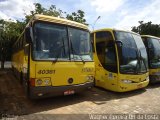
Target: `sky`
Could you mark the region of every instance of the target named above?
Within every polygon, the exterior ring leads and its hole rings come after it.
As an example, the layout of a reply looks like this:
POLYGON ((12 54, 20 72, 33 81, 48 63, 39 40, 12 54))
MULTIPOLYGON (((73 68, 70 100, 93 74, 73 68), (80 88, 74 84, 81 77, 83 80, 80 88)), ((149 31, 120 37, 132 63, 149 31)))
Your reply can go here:
POLYGON ((77 10, 83 10, 85 13, 85 19, 86 19, 90 29, 109 28, 115 28, 120 29, 131 30, 131 27, 139 25, 138 21, 150 22, 148 21, 150 21, 155 24, 160 24, 160 0, 0 0, 0 19, 4 19, 7 20, 11 19, 14 21, 18 19, 19 20, 23 20, 24 16, 24 13, 29 14, 31 10, 34 10, 34 3, 40 3, 43 7, 47 8, 51 6, 52 5, 56 5, 57 8, 68 13, 77 12, 77 10), (100 16, 101 17, 97 20, 98 16, 100 16))

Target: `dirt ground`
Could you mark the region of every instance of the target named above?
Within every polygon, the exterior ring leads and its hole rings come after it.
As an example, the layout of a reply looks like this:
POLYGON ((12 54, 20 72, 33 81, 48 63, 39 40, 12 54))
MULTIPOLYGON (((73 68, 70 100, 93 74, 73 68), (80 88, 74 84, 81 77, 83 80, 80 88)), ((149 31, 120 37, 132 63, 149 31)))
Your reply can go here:
MULTIPOLYGON (((18 119, 22 119, 26 120, 31 119, 35 120, 40 119, 57 119, 62 120, 69 119, 67 120, 74 119, 78 119, 76 120, 83 119, 81 120, 90 119, 109 119, 108 115, 120 115, 115 118, 113 116, 109 118, 114 120, 125 119, 123 115, 143 115, 141 118, 145 118, 149 120, 151 119, 155 119, 159 120, 160 118, 158 114, 160 114, 160 83, 155 84, 153 85, 149 85, 146 89, 142 89, 134 91, 123 93, 117 93, 109 91, 99 88, 94 88, 90 90, 86 91, 82 93, 69 96, 54 97, 45 99, 37 100, 30 100, 25 96, 21 86, 19 82, 14 76, 10 69, 6 69, 4 70, 0 70, 0 119, 4 119, 8 118, 17 120, 18 119), (96 114, 98 116, 92 116, 96 114), (107 115, 105 117, 101 115, 107 115)), ((132 116, 133 118, 137 119, 141 116, 132 116)))

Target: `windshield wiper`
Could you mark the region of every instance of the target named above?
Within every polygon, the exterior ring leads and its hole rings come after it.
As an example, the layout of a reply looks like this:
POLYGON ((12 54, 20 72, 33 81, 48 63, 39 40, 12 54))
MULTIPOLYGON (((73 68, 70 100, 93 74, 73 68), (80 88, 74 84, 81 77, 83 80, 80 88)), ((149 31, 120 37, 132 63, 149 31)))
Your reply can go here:
POLYGON ((61 54, 60 53, 62 52, 62 48, 63 48, 64 56, 66 54, 65 49, 64 43, 64 39, 62 37, 62 44, 64 45, 60 46, 60 49, 57 54, 54 61, 52 62, 55 63, 57 62, 59 57, 61 54))
POLYGON ((134 71, 132 66, 130 65, 122 65, 124 66, 120 66, 120 69, 125 73, 135 73, 135 71, 134 71))
POLYGON ((73 48, 73 45, 71 40, 70 38, 71 50, 73 54, 73 58, 75 61, 74 54, 78 55, 81 60, 83 63, 84 65, 85 62, 82 57, 78 54, 76 52, 73 48))

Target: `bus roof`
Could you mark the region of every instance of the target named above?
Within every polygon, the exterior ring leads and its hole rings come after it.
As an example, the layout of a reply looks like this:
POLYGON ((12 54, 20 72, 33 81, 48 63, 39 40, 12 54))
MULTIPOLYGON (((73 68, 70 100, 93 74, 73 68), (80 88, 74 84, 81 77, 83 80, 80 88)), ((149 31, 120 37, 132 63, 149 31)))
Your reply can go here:
POLYGON ((122 30, 113 28, 104 28, 100 29, 92 31, 92 33, 96 32, 105 31, 118 31, 127 32, 139 35, 140 34, 130 31, 126 30, 122 30))
POLYGON ((55 17, 46 15, 35 14, 37 15, 34 15, 30 22, 34 20, 37 20, 49 22, 57 23, 66 25, 80 28, 85 29, 89 30, 88 29, 88 26, 85 25, 74 21, 69 20, 62 18, 55 17))
POLYGON ((141 35, 141 37, 145 37, 150 38, 160 39, 160 38, 155 36, 149 35, 141 35))

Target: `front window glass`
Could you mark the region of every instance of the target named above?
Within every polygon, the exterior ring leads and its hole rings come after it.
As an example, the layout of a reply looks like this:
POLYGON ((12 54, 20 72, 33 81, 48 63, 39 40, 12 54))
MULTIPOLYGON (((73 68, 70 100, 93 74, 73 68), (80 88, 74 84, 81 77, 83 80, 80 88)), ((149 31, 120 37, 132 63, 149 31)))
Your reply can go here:
POLYGON ((136 43, 137 47, 138 50, 139 48, 138 52, 139 50, 139 54, 140 60, 139 61, 141 66, 140 67, 139 69, 140 71, 141 72, 145 71, 144 72, 148 69, 148 58, 146 49, 142 40, 140 36, 135 34, 133 34, 133 37, 136 43))
POLYGON ((34 29, 33 27, 34 32, 33 48, 33 58, 36 60, 71 60, 69 59, 80 61, 89 61, 93 60, 92 55, 92 48, 90 38, 90 33, 87 31, 69 27, 62 25, 48 23, 42 22, 38 22, 34 24, 34 29))
POLYGON ((69 59, 68 45, 67 30, 65 26, 56 25, 47 23, 36 23, 34 26, 34 33, 33 50, 33 55, 34 59, 39 60, 47 60, 64 59, 69 59))
POLYGON ((118 46, 119 57, 120 69, 120 73, 128 74, 131 73, 137 73, 146 72, 148 70, 147 59, 147 55, 144 44, 143 43, 141 37, 135 34, 129 33, 127 32, 117 31, 115 32, 117 40, 122 42, 122 45, 120 46, 118 46))
POLYGON ((160 41, 157 39, 152 38, 148 39, 148 49, 150 62, 149 63, 151 68, 159 68, 160 66, 160 41))
POLYGON ((89 61, 93 59, 92 56, 93 58, 92 53, 92 48, 90 38, 90 33, 87 31, 82 30, 73 28, 68 28, 69 36, 70 40, 71 52, 71 59, 76 60, 84 60, 89 61))

